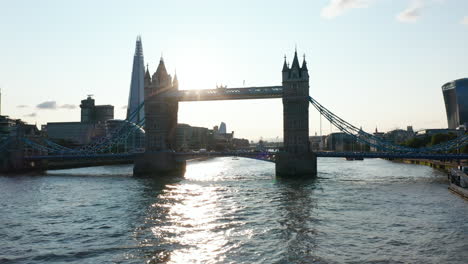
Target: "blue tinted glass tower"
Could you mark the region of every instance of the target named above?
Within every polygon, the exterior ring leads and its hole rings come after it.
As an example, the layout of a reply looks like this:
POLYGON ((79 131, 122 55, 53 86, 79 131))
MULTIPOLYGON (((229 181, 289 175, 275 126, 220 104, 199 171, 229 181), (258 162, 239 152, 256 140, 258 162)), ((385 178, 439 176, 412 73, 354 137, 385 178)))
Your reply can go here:
POLYGON ((468 78, 464 78, 450 82, 442 86, 442 88, 446 110, 449 129, 455 129, 462 125, 468 125, 468 78))
MULTIPOLYGON (((136 45, 133 63, 133 67, 131 81, 129 99, 127 109, 127 120, 133 112, 137 110, 138 106, 144 101, 144 62, 142 45, 141 36, 137 36, 136 45)), ((133 116, 129 121, 137 124, 144 119, 144 108, 142 107, 138 114, 133 116)))

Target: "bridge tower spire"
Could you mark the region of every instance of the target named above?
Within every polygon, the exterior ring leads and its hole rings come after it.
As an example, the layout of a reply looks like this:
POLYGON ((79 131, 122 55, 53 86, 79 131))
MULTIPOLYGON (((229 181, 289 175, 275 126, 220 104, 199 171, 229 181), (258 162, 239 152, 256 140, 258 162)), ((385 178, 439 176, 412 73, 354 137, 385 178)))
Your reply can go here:
POLYGON ((295 176, 300 175, 315 176, 317 171, 316 166, 316 158, 315 154, 311 152, 309 140, 309 76, 305 58, 301 68, 296 49, 293 60, 290 68, 284 63, 282 72, 283 94, 283 123, 284 151, 278 154, 276 161, 276 171, 277 175, 286 175, 295 176))

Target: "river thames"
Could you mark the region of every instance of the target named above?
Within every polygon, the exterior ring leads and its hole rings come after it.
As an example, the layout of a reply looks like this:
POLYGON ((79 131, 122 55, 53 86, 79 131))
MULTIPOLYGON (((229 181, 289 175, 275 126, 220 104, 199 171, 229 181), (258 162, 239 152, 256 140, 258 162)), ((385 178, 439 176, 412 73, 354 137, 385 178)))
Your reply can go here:
POLYGON ((274 164, 250 159, 216 158, 203 161, 189 161, 185 178, 161 181, 131 177, 132 167, 128 165, 98 167, 48 172, 44 175, 0 176, 0 263, 422 263, 468 263, 468 202, 448 191, 446 174, 424 166, 395 163, 378 159, 359 161, 346 161, 342 159, 319 159, 319 177, 314 180, 283 180, 274 178, 274 164))

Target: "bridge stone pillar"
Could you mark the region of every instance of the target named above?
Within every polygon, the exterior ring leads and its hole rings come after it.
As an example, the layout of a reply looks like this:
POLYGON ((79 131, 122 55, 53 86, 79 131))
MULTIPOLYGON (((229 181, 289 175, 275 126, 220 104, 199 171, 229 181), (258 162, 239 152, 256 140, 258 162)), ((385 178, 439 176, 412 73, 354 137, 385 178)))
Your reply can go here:
POLYGON ((172 78, 167 72, 162 57, 155 73, 151 78, 147 68, 145 75, 145 136, 146 144, 145 153, 136 158, 134 166, 134 175, 139 176, 159 176, 167 174, 177 174, 185 171, 185 161, 177 161, 174 150, 176 146, 176 133, 178 110, 178 102, 176 98, 168 98, 163 96, 168 92, 178 90, 178 84, 177 77, 172 78))
POLYGON ((285 60, 282 71, 283 89, 283 124, 284 150, 276 156, 276 172, 277 176, 295 177, 296 176, 306 176, 315 177, 317 173, 317 168, 316 155, 310 150, 309 135, 309 77, 305 57, 301 68, 296 51, 294 57, 291 67, 289 67, 285 60))
MULTIPOLYGON (((15 126, 8 139, 9 142, 4 151, 0 155, 0 171, 8 173, 17 173, 29 171, 40 171, 42 163, 46 162, 28 162, 25 160, 26 148, 23 138, 26 136, 24 124, 19 123, 15 126)), ((27 151, 31 154, 31 150, 27 151)))

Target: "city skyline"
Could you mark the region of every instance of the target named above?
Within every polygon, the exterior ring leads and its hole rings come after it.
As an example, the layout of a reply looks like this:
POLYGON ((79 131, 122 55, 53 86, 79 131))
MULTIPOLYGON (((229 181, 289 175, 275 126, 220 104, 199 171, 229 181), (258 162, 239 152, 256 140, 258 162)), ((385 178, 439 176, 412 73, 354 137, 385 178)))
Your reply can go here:
MULTIPOLYGON (((94 94, 98 103, 115 105, 117 118, 125 118, 130 82, 135 37, 141 34, 144 40, 145 60, 149 63, 150 73, 155 71, 159 57, 164 57, 169 73, 173 75, 176 68, 181 89, 209 89, 220 83, 229 87, 281 85, 281 70, 284 53, 291 63, 295 43, 301 54, 306 52, 311 79, 310 95, 348 121, 370 132, 377 126, 380 132, 412 125, 416 128, 448 127, 441 87, 446 82, 465 77, 468 64, 468 56, 463 48, 468 44, 466 16, 460 7, 468 4, 461 1, 435 1, 398 1, 392 5, 387 1, 323 1, 319 3, 298 2, 309 8, 284 7, 278 2, 273 2, 268 14, 261 12, 261 3, 249 5, 244 1, 226 6, 207 1, 197 4, 185 2, 188 7, 198 8, 198 14, 190 13, 186 8, 177 12, 176 4, 147 2, 143 10, 118 1, 112 8, 115 13, 107 22, 101 21, 97 14, 106 4, 100 3, 91 11, 86 3, 65 7, 57 3, 54 10, 44 10, 44 17, 32 11, 40 5, 32 2, 33 9, 25 11, 26 21, 20 21, 19 4, 11 3, 6 7, 9 12, 2 19, 2 31, 11 37, 0 44, 1 50, 0 56, 6 60, 1 66, 0 84, 4 99, 2 113, 32 123, 75 121, 79 119, 78 102, 88 94, 94 94), (141 21, 131 23, 121 31, 116 29, 133 18, 128 11, 140 11, 141 21), (87 14, 91 21, 77 24, 79 15, 87 14), (158 17, 149 11, 158 7, 165 11, 158 17), (151 18, 158 21, 159 27, 149 27, 151 18), (442 9, 450 10, 439 16, 435 13, 442 9), (70 18, 64 16, 70 10, 74 11, 70 18), (90 30, 91 25, 97 22, 96 30, 90 30), (120 22, 116 22, 119 14, 124 15, 120 22), (258 12, 258 18, 251 17, 253 12, 258 12), (38 23, 27 27, 35 18, 38 23), (216 25, 208 21, 224 21, 216 25), (60 26, 57 21, 69 22, 60 26)), ((240 137, 252 139, 282 137, 281 100, 240 101, 180 103, 179 122, 197 126, 211 127, 224 120, 240 137)), ((320 133, 318 113, 310 108, 310 134, 320 133)), ((323 119, 323 134, 330 132, 328 123, 323 119)))

